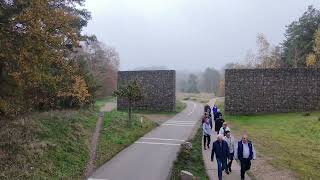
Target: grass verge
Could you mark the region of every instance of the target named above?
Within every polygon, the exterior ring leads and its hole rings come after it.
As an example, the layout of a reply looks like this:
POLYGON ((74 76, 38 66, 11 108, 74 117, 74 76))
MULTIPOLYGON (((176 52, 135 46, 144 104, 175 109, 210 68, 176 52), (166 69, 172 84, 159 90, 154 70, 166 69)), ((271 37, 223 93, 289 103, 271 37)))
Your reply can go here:
POLYGON ((125 112, 115 110, 105 114, 103 127, 101 131, 97 152, 96 167, 98 167, 108 161, 118 153, 125 148, 130 145, 145 134, 151 130, 156 127, 156 123, 147 120, 147 121, 140 122, 140 116, 136 115, 133 115, 132 127, 129 127, 127 122, 128 114, 125 112))
POLYGON ((55 111, 43 113, 34 113, 28 117, 10 121, 4 121, 0 122, 0 179, 81 179, 89 156, 89 140, 94 129, 98 114, 96 110, 81 110, 79 111, 55 111))
POLYGON ((179 113, 184 110, 187 106, 187 104, 182 101, 178 100, 176 102, 176 110, 171 112, 167 112, 163 111, 163 112, 156 111, 140 110, 134 110, 134 113, 141 114, 164 114, 173 115, 179 113))
MULTIPOLYGON (((246 131, 253 140, 258 151, 272 159, 268 163, 279 169, 288 169, 292 171, 296 174, 298 179, 303 179, 307 180, 312 179, 320 179, 320 175, 318 172, 320 165, 320 112, 314 112, 310 113, 281 113, 258 115, 226 115, 224 118, 232 124, 232 130, 238 133, 246 131)), ((217 103, 223 108, 222 101, 217 103)))
POLYGON ((254 141, 259 152, 273 158, 269 163, 275 167, 289 169, 296 173, 299 179, 320 179, 320 175, 318 172, 320 165, 320 122, 318 119, 320 116, 320 112, 315 112, 308 116, 304 116, 304 113, 287 113, 263 115, 241 116, 227 116, 226 119, 231 122, 233 129, 237 131, 247 131, 249 135, 254 141))
POLYGON ((182 148, 181 149, 178 155, 177 159, 174 163, 171 176, 171 180, 180 180, 180 174, 181 170, 185 170, 192 173, 194 176, 198 177, 202 180, 207 180, 209 179, 206 173, 205 167, 202 154, 202 132, 200 128, 199 128, 195 136, 191 141, 193 148, 189 150, 182 148))

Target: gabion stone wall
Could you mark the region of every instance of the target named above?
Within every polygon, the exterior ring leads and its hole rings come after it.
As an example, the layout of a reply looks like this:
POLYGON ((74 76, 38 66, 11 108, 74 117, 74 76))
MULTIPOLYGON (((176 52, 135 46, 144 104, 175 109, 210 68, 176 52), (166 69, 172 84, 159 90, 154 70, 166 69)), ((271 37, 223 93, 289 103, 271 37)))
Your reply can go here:
MULTIPOLYGON (((134 105, 134 109, 138 109, 154 111, 169 111, 167 112, 175 111, 176 99, 176 74, 174 70, 158 70, 154 71, 119 71, 118 76, 118 86, 124 85, 131 81, 136 80, 140 83, 142 87, 143 99, 134 105)), ((126 109, 129 103, 124 99, 118 97, 117 104, 117 109, 126 109)))
POLYGON ((284 112, 298 112, 305 111, 320 110, 320 69, 315 69, 295 68, 293 69, 228 69, 225 73, 225 112, 231 114, 250 114, 261 113, 284 112))

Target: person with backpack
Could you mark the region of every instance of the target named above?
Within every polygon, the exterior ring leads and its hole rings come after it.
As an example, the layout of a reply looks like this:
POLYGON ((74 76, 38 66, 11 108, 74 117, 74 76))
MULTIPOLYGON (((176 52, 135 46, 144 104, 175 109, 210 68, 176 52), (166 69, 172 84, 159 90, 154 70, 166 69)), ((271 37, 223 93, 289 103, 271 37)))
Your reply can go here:
POLYGON ((209 120, 210 119, 206 118, 203 123, 202 125, 203 133, 203 142, 204 150, 208 149, 206 148, 210 149, 211 135, 211 127, 209 121, 209 120))
POLYGON ((244 134, 241 140, 236 144, 234 152, 235 152, 234 158, 237 160, 237 158, 240 162, 240 168, 241 166, 240 172, 241 180, 244 180, 245 178, 245 172, 251 169, 251 160, 255 160, 256 158, 256 152, 254 147, 252 141, 248 140, 248 136, 245 134, 244 134))
POLYGON ((227 122, 223 122, 222 126, 219 131, 219 135, 220 134, 224 136, 226 136, 226 132, 229 131, 230 133, 230 128, 228 127, 227 122))

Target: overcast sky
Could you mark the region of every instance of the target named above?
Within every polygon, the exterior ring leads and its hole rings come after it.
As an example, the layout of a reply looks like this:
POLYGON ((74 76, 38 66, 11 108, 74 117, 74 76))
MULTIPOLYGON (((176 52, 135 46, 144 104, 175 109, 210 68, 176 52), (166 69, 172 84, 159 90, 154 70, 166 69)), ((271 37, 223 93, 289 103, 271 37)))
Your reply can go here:
POLYGON ((258 33, 264 33, 272 44, 279 44, 284 38, 285 26, 298 19, 310 4, 320 8, 320 0, 87 0, 86 7, 92 14, 92 19, 85 30, 85 34, 96 34, 99 40, 116 48, 120 55, 121 61, 121 70, 129 70, 137 67, 160 66, 165 66, 171 69, 182 70, 200 70, 206 67, 214 67, 218 69, 222 68, 226 63, 238 61, 242 60, 248 50, 256 48, 256 37, 258 33))

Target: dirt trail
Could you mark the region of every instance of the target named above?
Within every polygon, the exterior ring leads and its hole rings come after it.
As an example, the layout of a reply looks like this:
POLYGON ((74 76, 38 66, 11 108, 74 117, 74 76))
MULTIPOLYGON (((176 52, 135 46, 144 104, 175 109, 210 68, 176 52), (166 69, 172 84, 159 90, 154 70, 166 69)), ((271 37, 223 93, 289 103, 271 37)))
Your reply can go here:
POLYGON ((100 110, 100 114, 98 120, 97 119, 95 130, 92 137, 90 145, 90 158, 87 164, 85 172, 85 178, 87 178, 92 174, 95 167, 96 153, 97 146, 100 134, 100 131, 103 125, 104 113, 109 112, 116 108, 116 103, 112 102, 108 102, 110 103, 106 103, 100 110))

